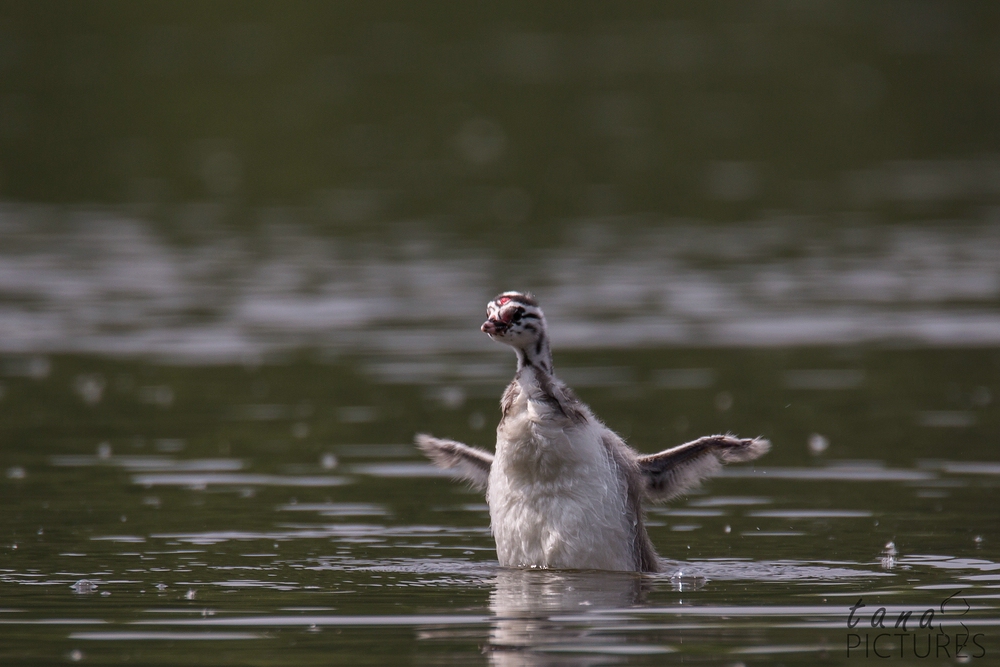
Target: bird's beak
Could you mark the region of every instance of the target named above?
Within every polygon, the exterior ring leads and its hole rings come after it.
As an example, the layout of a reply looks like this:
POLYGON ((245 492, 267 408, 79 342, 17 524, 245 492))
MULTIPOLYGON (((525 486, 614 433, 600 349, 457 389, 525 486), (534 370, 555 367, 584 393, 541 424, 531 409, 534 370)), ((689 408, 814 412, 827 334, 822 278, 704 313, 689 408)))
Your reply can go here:
POLYGON ((492 319, 488 319, 482 324, 481 329, 484 333, 491 335, 501 334, 506 327, 502 322, 492 319))

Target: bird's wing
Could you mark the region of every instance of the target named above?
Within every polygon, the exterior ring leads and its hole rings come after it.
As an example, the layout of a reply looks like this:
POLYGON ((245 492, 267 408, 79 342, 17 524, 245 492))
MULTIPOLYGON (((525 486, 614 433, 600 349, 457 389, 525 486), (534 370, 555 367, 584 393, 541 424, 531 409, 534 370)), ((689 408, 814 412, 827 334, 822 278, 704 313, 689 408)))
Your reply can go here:
POLYGON ((653 501, 665 501, 681 495, 720 469, 722 464, 751 461, 765 454, 770 448, 770 442, 764 438, 744 439, 726 435, 716 435, 703 437, 658 453, 639 457, 638 462, 643 477, 646 496, 653 501))
POLYGON ((453 440, 441 439, 425 434, 418 434, 415 438, 416 444, 420 450, 434 462, 438 467, 452 471, 456 476, 469 482, 477 489, 486 489, 490 470, 493 461, 493 455, 480 449, 471 447, 453 440))

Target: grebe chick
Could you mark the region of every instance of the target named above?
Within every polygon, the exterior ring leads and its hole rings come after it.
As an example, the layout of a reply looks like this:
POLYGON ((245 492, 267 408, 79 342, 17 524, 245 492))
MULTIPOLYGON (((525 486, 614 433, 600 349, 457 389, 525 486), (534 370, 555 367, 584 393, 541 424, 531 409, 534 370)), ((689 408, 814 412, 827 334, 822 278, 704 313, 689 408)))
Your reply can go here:
POLYGON ((719 469, 722 464, 752 461, 767 452, 771 444, 763 438, 743 439, 727 435, 707 436, 652 455, 640 455, 591 413, 591 409, 554 375, 545 318, 534 297, 527 293, 505 292, 487 304, 487 319, 480 328, 494 340, 512 346, 517 354, 517 372, 502 396, 495 454, 454 441, 421 434, 416 437, 417 445, 435 464, 485 490, 500 566, 656 572, 660 564, 643 522, 642 500, 663 501, 679 496, 719 469))

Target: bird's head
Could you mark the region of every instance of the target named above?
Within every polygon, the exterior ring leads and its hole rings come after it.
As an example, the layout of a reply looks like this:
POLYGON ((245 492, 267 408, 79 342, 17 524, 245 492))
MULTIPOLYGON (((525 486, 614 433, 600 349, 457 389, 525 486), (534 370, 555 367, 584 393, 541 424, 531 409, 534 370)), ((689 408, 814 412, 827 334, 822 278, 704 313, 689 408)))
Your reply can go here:
POLYGON ((481 330, 489 335, 493 340, 507 344, 517 349, 529 349, 545 336, 545 321, 543 313, 534 297, 526 293, 512 291, 500 294, 487 304, 487 320, 481 325, 481 330))

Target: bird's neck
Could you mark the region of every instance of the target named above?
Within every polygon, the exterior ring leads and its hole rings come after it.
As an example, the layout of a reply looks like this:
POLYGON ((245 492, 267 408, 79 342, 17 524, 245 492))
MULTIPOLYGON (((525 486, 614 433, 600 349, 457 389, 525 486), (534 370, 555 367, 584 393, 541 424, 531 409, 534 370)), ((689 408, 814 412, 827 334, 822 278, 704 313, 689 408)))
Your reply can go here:
POLYGON ((543 372, 550 375, 553 373, 553 369, 550 346, 546 335, 542 333, 533 344, 523 348, 515 348, 518 361, 518 365, 517 370, 520 371, 529 367, 543 372))

